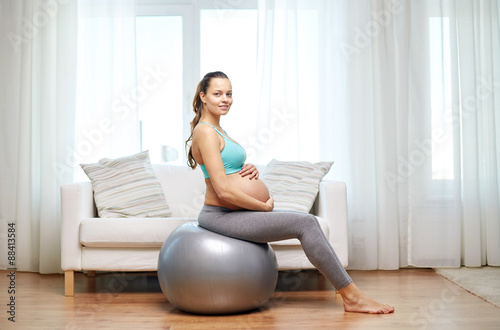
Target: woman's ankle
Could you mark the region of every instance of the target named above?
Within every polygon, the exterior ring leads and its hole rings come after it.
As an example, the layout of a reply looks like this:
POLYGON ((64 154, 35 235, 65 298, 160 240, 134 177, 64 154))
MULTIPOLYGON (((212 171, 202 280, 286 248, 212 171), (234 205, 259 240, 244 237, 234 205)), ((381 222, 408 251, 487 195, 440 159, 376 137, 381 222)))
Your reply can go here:
POLYGON ((353 283, 355 282, 352 282, 340 290, 338 290, 339 295, 340 294, 344 301, 349 301, 356 300, 356 299, 361 293, 361 292, 358 287, 353 283))

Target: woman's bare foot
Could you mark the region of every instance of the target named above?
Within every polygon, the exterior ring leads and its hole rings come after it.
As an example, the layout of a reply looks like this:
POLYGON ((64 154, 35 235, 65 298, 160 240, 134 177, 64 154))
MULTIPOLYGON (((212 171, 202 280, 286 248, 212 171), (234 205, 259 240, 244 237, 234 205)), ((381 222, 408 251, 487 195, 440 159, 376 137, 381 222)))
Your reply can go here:
POLYGON ((344 307, 345 312, 356 312, 363 313, 380 314, 384 314, 393 313, 395 309, 391 306, 377 302, 366 295, 353 283, 352 283, 340 290, 339 292, 343 299, 344 307))

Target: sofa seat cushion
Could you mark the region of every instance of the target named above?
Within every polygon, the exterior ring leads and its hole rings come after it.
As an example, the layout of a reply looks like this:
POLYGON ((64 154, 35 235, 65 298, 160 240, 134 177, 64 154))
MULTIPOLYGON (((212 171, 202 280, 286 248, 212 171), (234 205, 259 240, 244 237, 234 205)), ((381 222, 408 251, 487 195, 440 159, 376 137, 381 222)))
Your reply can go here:
POLYGON ((160 248, 171 232, 184 223, 192 222, 196 222, 196 219, 188 218, 89 218, 81 220, 80 229, 80 243, 87 247, 111 247, 130 248, 134 247, 145 248, 155 247, 160 248))
MULTIPOLYGON (((196 222, 198 219, 190 218, 87 218, 82 220, 80 227, 80 242, 83 246, 90 247, 129 248, 160 248, 168 237, 176 228, 185 223, 196 222)), ((300 245, 299 239, 289 239, 269 243, 273 245, 300 245)), ((327 222, 323 219, 316 216, 321 227, 326 236, 329 237, 329 230, 327 222)))

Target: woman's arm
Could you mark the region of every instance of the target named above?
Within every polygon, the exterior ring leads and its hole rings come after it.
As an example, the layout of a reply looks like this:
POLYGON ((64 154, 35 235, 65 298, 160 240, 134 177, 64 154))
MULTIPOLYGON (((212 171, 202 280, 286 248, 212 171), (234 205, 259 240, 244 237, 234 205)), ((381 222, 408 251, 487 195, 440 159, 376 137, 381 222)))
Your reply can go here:
POLYGON ((222 159, 220 155, 220 140, 218 135, 214 130, 208 127, 197 127, 193 135, 193 144, 200 154, 211 181, 213 187, 216 193, 219 198, 232 204, 249 210, 262 211, 272 211, 274 204, 272 197, 265 203, 258 200, 246 194, 230 185, 226 175, 222 159))

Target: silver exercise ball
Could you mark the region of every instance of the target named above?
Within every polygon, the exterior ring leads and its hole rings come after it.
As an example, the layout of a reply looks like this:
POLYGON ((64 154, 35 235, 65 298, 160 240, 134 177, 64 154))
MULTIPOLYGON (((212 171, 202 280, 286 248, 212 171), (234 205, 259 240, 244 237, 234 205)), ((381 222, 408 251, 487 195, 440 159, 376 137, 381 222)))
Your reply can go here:
POLYGON ((276 257, 271 247, 266 243, 254 243, 232 238, 215 233, 202 228, 197 223, 187 223, 177 228, 167 239, 162 246, 159 256, 157 276, 162 290, 171 304, 181 310, 192 313, 203 314, 227 314, 247 311, 258 308, 267 302, 273 293, 276 285, 278 274, 276 257))

